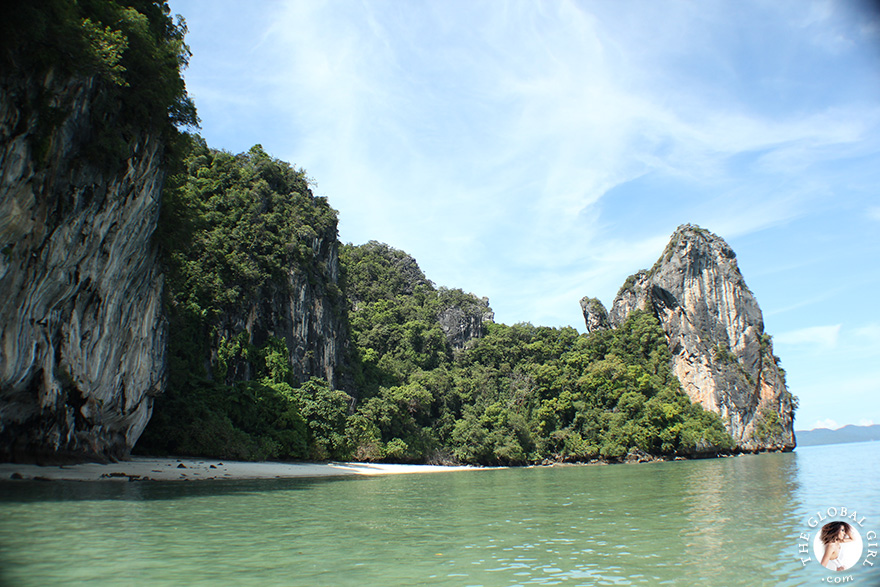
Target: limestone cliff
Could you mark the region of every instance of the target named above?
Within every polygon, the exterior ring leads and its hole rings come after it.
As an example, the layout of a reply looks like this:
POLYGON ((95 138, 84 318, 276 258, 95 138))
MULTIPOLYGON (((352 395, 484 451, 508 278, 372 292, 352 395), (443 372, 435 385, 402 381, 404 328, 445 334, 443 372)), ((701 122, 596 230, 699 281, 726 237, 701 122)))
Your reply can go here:
MULTIPOLYGON (((286 283, 269 283, 244 305, 229 310, 221 316, 216 324, 216 335, 211 346, 211 369, 216 366, 221 343, 246 333, 248 343, 257 347, 263 346, 270 337, 283 340, 287 349, 294 378, 300 382, 316 377, 326 380, 333 388, 348 385, 340 380, 340 368, 344 362, 344 353, 348 338, 341 298, 329 291, 335 287, 339 278, 338 244, 335 223, 326 233, 314 237, 311 244, 313 255, 309 269, 295 265, 288 266, 286 283)), ((227 373, 226 383, 253 379, 252 364, 239 355, 227 373)))
POLYGON ((166 327, 162 315, 162 280, 151 238, 156 225, 163 174, 160 162, 164 149, 159 139, 147 133, 129 137, 120 168, 106 170, 83 155, 94 132, 91 122, 96 101, 103 99, 97 78, 84 76, 53 77, 51 71, 40 80, 9 76, 0 81, 0 301, 0 459, 120 458, 126 456, 150 417, 153 396, 161 392, 165 376, 166 327), (25 106, 42 103, 62 118, 47 130, 46 111, 25 106))
MULTIPOLYGON (((687 394, 706 409, 720 414, 728 430, 741 450, 792 450, 795 445, 793 430, 794 399, 787 390, 783 373, 774 354, 770 337, 765 333, 761 310, 738 269, 734 252, 720 237, 693 225, 683 225, 676 230, 661 257, 649 271, 641 271, 628 278, 616 297, 607 318, 611 328, 621 325, 628 313, 637 308, 654 312, 664 329, 672 356, 671 366, 687 394)), ((593 303, 583 306, 588 329, 596 328, 598 311, 593 303)))
MULTIPOLYGON (((484 323, 492 322, 494 318, 494 312, 490 309, 488 297, 478 298, 471 295, 463 296, 456 300, 446 301, 442 306, 437 316, 441 327, 452 349, 462 349, 470 341, 482 337, 484 323)), ((444 292, 441 289, 441 300, 444 292)))

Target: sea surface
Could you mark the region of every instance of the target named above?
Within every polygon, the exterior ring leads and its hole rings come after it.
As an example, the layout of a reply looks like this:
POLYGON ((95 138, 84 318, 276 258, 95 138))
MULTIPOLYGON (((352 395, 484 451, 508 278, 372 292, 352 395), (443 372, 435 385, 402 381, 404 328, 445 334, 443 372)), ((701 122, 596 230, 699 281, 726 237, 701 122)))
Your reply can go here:
POLYGON ((425 474, 286 480, 175 482, 0 482, 0 585, 300 585, 304 586, 521 585, 714 585, 721 586, 880 585, 880 560, 868 556, 871 532, 880 531, 880 442, 800 448, 793 453, 631 465, 540 467, 425 474), (863 539, 864 550, 856 566, 840 574, 826 570, 798 545, 814 537, 820 518, 841 519, 842 508, 863 539))

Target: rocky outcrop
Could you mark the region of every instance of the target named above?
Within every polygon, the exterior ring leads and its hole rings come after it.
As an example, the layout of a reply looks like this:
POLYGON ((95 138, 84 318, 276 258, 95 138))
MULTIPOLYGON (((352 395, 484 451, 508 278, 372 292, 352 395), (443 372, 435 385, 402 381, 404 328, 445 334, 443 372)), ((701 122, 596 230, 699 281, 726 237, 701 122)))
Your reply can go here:
MULTIPOLYGON (((609 324, 612 328, 621 325, 631 310, 642 309, 652 312, 659 320, 665 332, 672 356, 671 367, 687 394, 706 409, 718 413, 741 450, 792 450, 795 445, 793 426, 794 399, 787 390, 783 372, 774 356, 771 338, 765 333, 761 310, 739 271, 734 252, 720 237, 693 225, 683 225, 676 230, 661 257, 649 271, 641 271, 628 278, 616 297, 609 315, 609 324)), ((590 321, 596 310, 591 310, 589 317, 585 309, 588 329, 595 329, 596 320, 590 321)))
POLYGON ((69 458, 117 459, 126 456, 150 418, 152 398, 164 389, 166 332, 162 311, 162 278, 151 238, 156 226, 163 172, 160 161, 165 148, 150 134, 126 137, 121 168, 104 169, 84 155, 93 134, 93 106, 102 94, 94 77, 57 79, 50 73, 40 80, 9 77, 0 80, 0 301, 0 460, 59 460, 69 458))
POLYGON ((438 321, 451 347, 456 350, 461 349, 471 340, 481 338, 483 334, 483 324, 494 320, 494 312, 490 309, 488 297, 479 298, 471 295, 443 307, 438 314, 438 321))
POLYGON ((610 327, 608 313, 601 301, 596 298, 589 297, 585 297, 580 300, 580 303, 584 317, 587 331, 589 333, 599 330, 604 330, 610 327))

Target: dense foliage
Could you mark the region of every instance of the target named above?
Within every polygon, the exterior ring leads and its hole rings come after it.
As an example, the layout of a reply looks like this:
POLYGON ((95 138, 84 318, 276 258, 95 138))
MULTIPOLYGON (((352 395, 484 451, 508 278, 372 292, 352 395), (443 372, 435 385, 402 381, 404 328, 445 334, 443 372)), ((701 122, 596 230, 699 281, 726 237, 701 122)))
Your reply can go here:
POLYGON ((330 387, 319 378, 299 384, 293 375, 285 342, 272 337, 256 347, 245 332, 219 340, 218 330, 224 317, 242 310, 246 302, 286 287, 288 268, 308 274, 310 278, 327 280, 311 246, 317 235, 336 235, 336 214, 324 198, 312 196, 305 173, 268 156, 259 145, 240 156, 209 149, 201 138, 191 137, 183 164, 166 186, 157 238, 166 269, 166 293, 169 323, 169 383, 165 394, 156 401, 154 414, 138 448, 149 452, 220 456, 245 459, 290 458, 337 458, 345 455, 343 435, 351 397, 330 387), (233 376, 233 366, 239 365, 248 377, 233 376))
POLYGON ((360 247, 346 246, 342 256, 347 268, 347 291, 356 292, 358 302, 351 309, 352 336, 360 359, 357 411, 350 417, 347 436, 354 458, 495 464, 521 464, 551 460, 621 459, 634 449, 657 455, 712 453, 734 447, 719 418, 690 401, 669 369, 669 353, 660 324, 648 312, 633 312, 622 327, 581 336, 573 329, 487 323, 484 335, 457 353, 448 348, 437 321, 438 311, 449 304, 465 304, 470 296, 457 291, 434 289, 405 254, 374 242, 360 247))
POLYGON ((553 461, 618 460, 635 450, 657 455, 694 454, 727 450, 733 446, 718 417, 689 402, 669 368, 669 351, 656 318, 637 311, 619 329, 582 335, 573 329, 487 323, 463 348, 453 350, 438 317, 452 307, 464 315, 482 315, 486 303, 459 290, 434 287, 411 256, 378 242, 341 247, 341 292, 315 262, 312 244, 317 235, 335 235, 336 215, 324 199, 312 196, 304 173, 268 156, 258 145, 240 156, 213 150, 195 136, 179 172, 168 183, 158 238, 167 269, 167 292, 170 326, 168 391, 156 401, 155 413, 139 448, 146 451, 250 459, 341 459, 514 464, 553 461), (223 317, 284 283, 289 267, 329 284, 325 290, 347 316, 351 340, 345 393, 316 378, 302 383, 293 378, 286 342, 272 337, 257 347, 246 332, 218 341, 217 327, 223 317), (231 376, 233 365, 244 361, 247 368, 231 376))
POLYGON ((191 306, 194 312, 213 316, 241 304, 269 286, 283 286, 289 268, 312 273, 321 273, 314 261, 313 241, 318 235, 336 234, 336 214, 324 198, 312 196, 305 173, 267 155, 259 144, 246 153, 237 155, 210 149, 200 137, 191 137, 180 173, 169 178, 163 197, 163 207, 157 235, 168 269, 168 286, 175 306, 191 306))
MULTIPOLYGON (((178 137, 177 126, 196 126, 198 121, 194 104, 187 94, 181 72, 188 62, 189 50, 184 41, 186 26, 182 20, 172 21, 166 0, 41 0, 37 2, 5 2, 0 23, 0 72, 27 70, 36 78, 53 79, 93 79, 95 84, 91 117, 91 137, 84 149, 85 156, 93 162, 114 170, 124 162, 132 145, 143 131, 155 132, 170 146, 178 137)), ((33 136, 37 154, 45 145, 45 140, 70 111, 70 104, 58 101, 49 91, 36 96, 14 96, 25 115, 35 110, 39 126, 33 136)))

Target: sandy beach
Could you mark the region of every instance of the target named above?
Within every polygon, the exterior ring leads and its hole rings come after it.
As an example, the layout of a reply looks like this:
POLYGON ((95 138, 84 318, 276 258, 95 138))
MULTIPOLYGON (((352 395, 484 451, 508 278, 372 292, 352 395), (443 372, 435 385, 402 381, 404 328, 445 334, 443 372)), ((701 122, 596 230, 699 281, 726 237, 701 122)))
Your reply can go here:
POLYGON ((166 458, 132 457, 131 460, 108 464, 88 463, 54 466, 28 464, 0 463, 0 481, 16 480, 115 481, 185 481, 251 479, 275 479, 334 476, 404 474, 419 473, 436 473, 469 470, 486 470, 478 467, 391 464, 379 463, 298 463, 246 462, 192 458, 166 458))

